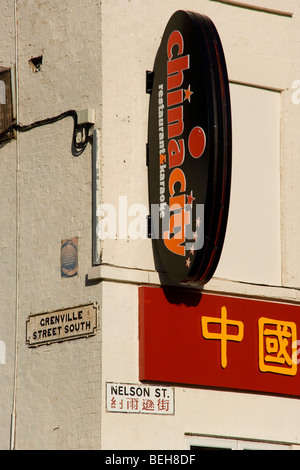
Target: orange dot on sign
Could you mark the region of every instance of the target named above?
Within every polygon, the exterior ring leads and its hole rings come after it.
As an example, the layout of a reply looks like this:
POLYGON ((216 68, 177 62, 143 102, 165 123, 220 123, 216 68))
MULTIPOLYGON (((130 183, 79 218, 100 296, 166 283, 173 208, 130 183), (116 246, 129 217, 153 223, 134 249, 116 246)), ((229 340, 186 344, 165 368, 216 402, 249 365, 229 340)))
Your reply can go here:
POLYGON ((190 153, 193 158, 197 158, 201 157, 205 149, 206 145, 206 138, 205 133, 201 127, 196 126, 192 129, 190 133, 188 142, 189 150, 190 153))

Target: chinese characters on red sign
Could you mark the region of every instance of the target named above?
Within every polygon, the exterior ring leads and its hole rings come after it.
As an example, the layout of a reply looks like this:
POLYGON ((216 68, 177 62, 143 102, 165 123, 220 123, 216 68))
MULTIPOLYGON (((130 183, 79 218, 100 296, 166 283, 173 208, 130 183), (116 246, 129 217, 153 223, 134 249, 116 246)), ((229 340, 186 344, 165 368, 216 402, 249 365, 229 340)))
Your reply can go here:
MULTIPOLYGON (((295 322, 280 321, 262 317, 258 321, 259 351, 259 369, 263 372, 271 372, 289 375, 295 375, 297 371, 297 362, 295 361, 297 350, 297 328, 295 322), (265 328, 266 324, 270 328, 265 328)), ((241 321, 236 321, 227 319, 227 310, 224 305, 221 309, 221 317, 219 318, 202 316, 201 320, 202 330, 202 334, 205 339, 219 339, 221 342, 221 365, 224 369, 227 365, 227 341, 233 341, 242 342, 244 335, 244 323, 241 321), (220 333, 208 332, 208 323, 220 324, 220 333), (227 326, 237 326, 237 334, 228 334, 227 326)))
POLYGON ((244 333, 244 324, 240 321, 227 320, 227 310, 224 305, 221 309, 221 318, 208 317, 204 316, 201 319, 203 335, 204 339, 219 339, 221 342, 221 365, 224 369, 227 365, 227 341, 242 341, 244 333), (220 324, 220 333, 214 333, 208 331, 208 323, 220 324), (231 335, 227 333, 227 325, 236 326, 238 330, 237 334, 231 335))
POLYGON ((300 306, 296 305, 225 296, 214 295, 168 289, 150 288, 140 288, 140 380, 149 380, 255 391, 300 396, 300 378, 298 372, 298 345, 297 330, 300 330, 300 306))

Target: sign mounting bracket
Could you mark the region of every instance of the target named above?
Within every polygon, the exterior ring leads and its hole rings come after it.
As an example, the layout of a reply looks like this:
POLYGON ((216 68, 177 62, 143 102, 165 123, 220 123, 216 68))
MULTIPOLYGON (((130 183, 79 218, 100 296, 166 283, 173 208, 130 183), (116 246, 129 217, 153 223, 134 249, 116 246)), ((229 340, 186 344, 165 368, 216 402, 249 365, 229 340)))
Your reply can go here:
POLYGON ((152 92, 154 77, 154 72, 152 71, 146 71, 146 93, 151 94, 152 92))

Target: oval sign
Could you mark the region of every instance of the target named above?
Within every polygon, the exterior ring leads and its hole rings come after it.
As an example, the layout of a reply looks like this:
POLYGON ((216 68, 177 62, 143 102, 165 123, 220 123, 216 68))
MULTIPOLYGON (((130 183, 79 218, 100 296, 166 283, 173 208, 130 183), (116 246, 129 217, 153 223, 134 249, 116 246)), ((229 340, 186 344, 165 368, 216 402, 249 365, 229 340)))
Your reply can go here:
POLYGON ((222 47, 216 28, 208 17, 189 11, 176 11, 170 19, 166 27, 155 60, 149 110, 148 135, 148 167, 149 199, 151 207, 151 237, 162 264, 169 277, 175 282, 204 284, 211 278, 218 264, 224 240, 228 214, 231 176, 231 116, 229 86, 226 65, 222 47))

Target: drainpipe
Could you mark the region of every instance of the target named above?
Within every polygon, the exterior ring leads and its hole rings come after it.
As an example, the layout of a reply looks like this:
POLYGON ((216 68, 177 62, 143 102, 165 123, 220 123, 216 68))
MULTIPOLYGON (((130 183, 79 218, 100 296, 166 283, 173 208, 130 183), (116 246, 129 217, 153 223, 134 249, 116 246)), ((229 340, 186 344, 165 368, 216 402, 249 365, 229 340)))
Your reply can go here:
MULTIPOLYGON (((13 392, 13 396, 11 420, 10 450, 15 450, 16 425, 16 405, 17 383, 18 348, 18 333, 19 311, 19 265, 20 231, 20 183, 19 179, 20 173, 20 161, 19 148, 18 133, 16 130, 16 247, 15 245, 16 253, 16 275, 15 280, 16 284, 15 297, 15 356, 14 371, 13 392)), ((18 123, 18 45, 18 36, 17 13, 17 0, 14 0, 14 15, 15 37, 15 78, 14 83, 16 88, 15 91, 15 113, 16 123, 18 123)))
POLYGON ((101 199, 101 183, 100 174, 101 170, 100 165, 100 130, 96 128, 93 132, 93 139, 92 162, 92 191, 93 195, 92 202, 92 231, 93 259, 93 265, 100 265, 100 242, 98 230, 99 225, 100 213, 99 214, 101 199))

